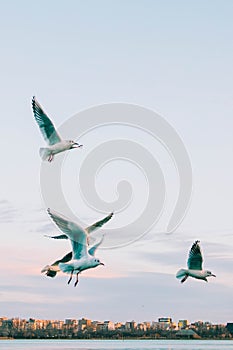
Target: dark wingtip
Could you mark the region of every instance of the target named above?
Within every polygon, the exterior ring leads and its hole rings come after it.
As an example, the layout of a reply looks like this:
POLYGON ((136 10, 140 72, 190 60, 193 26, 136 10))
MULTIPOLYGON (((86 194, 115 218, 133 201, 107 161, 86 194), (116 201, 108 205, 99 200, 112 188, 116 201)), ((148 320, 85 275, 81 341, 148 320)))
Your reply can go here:
POLYGON ((36 104, 36 100, 34 95, 32 98, 32 103, 31 101, 32 105, 32 107, 34 114, 35 112, 36 104))
POLYGON ((46 273, 46 274, 48 277, 52 277, 52 278, 56 276, 57 272, 56 271, 48 270, 46 273))

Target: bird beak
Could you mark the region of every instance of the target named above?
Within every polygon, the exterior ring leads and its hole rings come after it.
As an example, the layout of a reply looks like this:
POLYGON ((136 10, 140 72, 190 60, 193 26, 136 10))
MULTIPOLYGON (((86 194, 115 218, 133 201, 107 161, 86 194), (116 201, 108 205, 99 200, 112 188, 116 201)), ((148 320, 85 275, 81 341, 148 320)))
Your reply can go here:
POLYGON ((101 263, 99 264, 105 266, 104 263, 101 263))
POLYGON ((211 275, 211 276, 216 277, 216 275, 212 274, 211 275))
POLYGON ((79 148, 83 146, 84 145, 77 144, 79 143, 74 143, 72 146, 72 148, 79 148))

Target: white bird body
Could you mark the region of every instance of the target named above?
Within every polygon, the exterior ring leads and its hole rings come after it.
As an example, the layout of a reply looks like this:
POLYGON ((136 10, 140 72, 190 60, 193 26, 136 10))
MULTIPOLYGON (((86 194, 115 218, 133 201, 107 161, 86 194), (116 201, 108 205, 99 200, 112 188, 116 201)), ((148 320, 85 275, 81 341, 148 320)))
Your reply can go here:
POLYGON ((32 103, 32 107, 35 119, 39 127, 44 138, 48 145, 48 147, 44 148, 40 148, 39 152, 42 159, 51 162, 53 159, 55 154, 75 148, 83 147, 75 142, 71 140, 62 140, 60 136, 56 130, 52 122, 43 110, 42 108, 33 96, 32 103))
POLYGON ((65 273, 71 273, 68 285, 72 279, 73 273, 76 273, 77 277, 76 279, 75 286, 77 285, 78 281, 78 275, 81 271, 99 266, 104 264, 100 262, 100 260, 94 257, 95 252, 98 247, 102 242, 104 237, 96 244, 87 250, 88 238, 87 231, 79 226, 78 224, 73 222, 57 213, 48 209, 48 213, 54 222, 58 227, 70 240, 72 247, 72 259, 68 262, 62 262, 58 263, 58 267, 65 273))
POLYGON ((189 276, 194 278, 197 279, 206 280, 204 281, 208 282, 207 277, 208 277, 212 276, 217 277, 209 271, 208 270, 204 270, 202 269, 202 265, 203 259, 199 243, 201 243, 199 241, 195 241, 192 246, 189 253, 188 262, 187 260, 188 269, 180 269, 177 273, 175 277, 179 279, 182 278, 181 283, 185 282, 186 280, 189 276))
POLYGON ((208 271, 204 270, 199 270, 185 269, 181 269, 177 272, 176 276, 177 278, 181 278, 187 275, 194 278, 199 279, 207 280, 205 278, 209 276, 208 271))
MULTIPOLYGON (((62 141, 55 144, 49 146, 45 148, 40 148, 39 152, 42 159, 42 160, 46 160, 51 161, 53 160, 54 155, 73 148, 77 148, 78 147, 74 147, 74 145, 73 141, 63 140, 62 141)), ((80 145, 79 146, 80 148, 80 145)))
POLYGON ((99 265, 99 264, 96 259, 88 254, 88 255, 78 260, 77 259, 73 259, 68 263, 59 263, 59 265, 58 265, 61 271, 62 271, 65 273, 71 273, 73 269, 74 274, 75 273, 77 273, 87 269, 93 268, 99 265))

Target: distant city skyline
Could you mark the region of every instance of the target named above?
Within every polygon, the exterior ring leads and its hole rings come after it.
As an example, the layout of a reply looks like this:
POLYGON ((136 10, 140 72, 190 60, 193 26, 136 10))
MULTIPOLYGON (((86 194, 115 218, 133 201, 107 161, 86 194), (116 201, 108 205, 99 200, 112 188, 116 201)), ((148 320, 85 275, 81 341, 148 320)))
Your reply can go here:
POLYGON ((209 322, 198 321, 191 323, 187 320, 179 320, 177 324, 169 317, 164 317, 154 321, 142 321, 138 323, 134 321, 118 322, 115 323, 110 320, 106 320, 102 321, 83 318, 79 319, 51 320, 45 320, 29 318, 28 320, 17 318, 8 319, 4 318, 0 318, 0 337, 25 338, 25 339, 32 338, 86 338, 90 339, 101 338, 119 339, 126 338, 135 337, 151 339, 160 338, 181 339, 179 338, 212 339, 232 339, 232 329, 233 323, 221 324, 213 324, 209 322))
MULTIPOLYGON (((87 320, 93 322, 114 322, 112 323, 117 324, 119 323, 124 324, 128 322, 135 322, 136 324, 145 323, 150 323, 150 324, 154 322, 170 324, 177 324, 177 326, 180 321, 186 321, 188 325, 196 323, 211 324, 216 324, 218 323, 214 323, 210 320, 204 320, 198 319, 194 320, 190 320, 184 317, 185 318, 179 318, 175 320, 174 320, 172 316, 161 316, 149 319, 139 320, 135 321, 134 319, 129 319, 125 320, 121 319, 117 320, 113 320, 105 318, 101 319, 97 318, 92 320, 91 318, 79 316, 80 317, 69 318, 69 317, 62 319, 49 319, 36 318, 31 315, 30 317, 24 318, 23 318, 19 316, 9 316, 1 315, 0 317, 0 321, 5 319, 6 320, 16 319, 23 320, 30 320, 53 321, 55 322, 59 321, 64 322, 74 321, 87 320)), ((233 320, 229 319, 231 320, 227 320, 224 322, 218 324, 226 324, 230 322, 232 322, 233 324, 233 320)))

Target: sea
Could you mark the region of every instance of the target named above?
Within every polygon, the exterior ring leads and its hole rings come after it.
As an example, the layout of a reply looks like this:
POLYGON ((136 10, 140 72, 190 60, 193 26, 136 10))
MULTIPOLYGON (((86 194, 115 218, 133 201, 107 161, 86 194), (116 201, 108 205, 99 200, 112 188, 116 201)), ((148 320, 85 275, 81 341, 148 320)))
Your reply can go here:
POLYGON ((9 350, 76 350, 74 349, 83 350, 108 350, 112 349, 117 350, 146 350, 150 349, 163 350, 227 350, 233 350, 233 340, 84 340, 16 340, 0 340, 0 349, 9 350))

